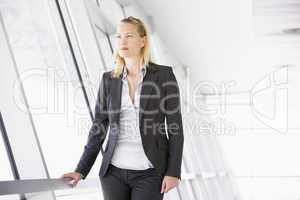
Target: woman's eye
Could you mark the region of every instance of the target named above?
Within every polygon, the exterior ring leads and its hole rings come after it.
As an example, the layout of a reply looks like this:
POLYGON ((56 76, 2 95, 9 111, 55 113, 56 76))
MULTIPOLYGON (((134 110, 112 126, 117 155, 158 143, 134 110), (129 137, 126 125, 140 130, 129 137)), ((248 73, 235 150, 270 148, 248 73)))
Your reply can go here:
MULTIPOLYGON (((134 36, 132 35, 125 35, 124 37, 128 38, 132 38, 134 36)), ((116 35, 115 37, 119 39, 123 36, 120 35, 116 35)))

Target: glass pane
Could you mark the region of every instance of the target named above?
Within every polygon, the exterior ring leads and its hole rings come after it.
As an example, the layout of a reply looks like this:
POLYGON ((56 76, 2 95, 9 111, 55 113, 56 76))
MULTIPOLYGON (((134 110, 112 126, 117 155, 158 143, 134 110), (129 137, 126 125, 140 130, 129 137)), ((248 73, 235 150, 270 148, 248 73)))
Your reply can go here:
POLYGON ((114 68, 114 64, 112 52, 108 39, 104 32, 96 26, 95 27, 96 35, 98 43, 100 47, 102 56, 103 56, 105 64, 107 70, 112 70, 114 68))
POLYGON ((4 144, 3 139, 2 141, 1 132, 0 135, 0 167, 0 181, 9 180, 14 180, 10 165, 9 161, 4 144))
MULTIPOLYGON (((4 20, 7 26, 7 30, 20 75, 33 119, 33 121, 47 166, 51 178, 59 178, 63 173, 74 170, 83 150, 91 123, 88 110, 78 78, 75 66, 57 10, 55 2, 50 1, 47 5, 43 1, 33 0, 30 8, 24 1, 17 1, 7 4, 4 10, 4 20), (46 16, 44 13, 50 13, 46 16)), ((14 147, 19 153, 22 144, 14 147)), ((28 147, 29 155, 33 154, 32 150, 28 147)), ((90 175, 96 177, 98 170, 90 175)), ((36 169, 31 167, 36 174, 36 169)), ((20 131, 13 131, 19 134, 20 131)), ((27 143, 30 138, 26 138, 27 143)))

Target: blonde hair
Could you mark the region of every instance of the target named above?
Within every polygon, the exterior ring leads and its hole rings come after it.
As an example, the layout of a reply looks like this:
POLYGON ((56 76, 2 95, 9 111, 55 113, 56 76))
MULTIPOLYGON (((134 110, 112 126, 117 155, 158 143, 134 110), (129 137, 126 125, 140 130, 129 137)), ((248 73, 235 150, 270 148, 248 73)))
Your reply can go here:
MULTIPOLYGON (((137 31, 140 37, 146 37, 146 39, 144 47, 142 47, 141 52, 141 58, 140 63, 141 65, 145 65, 147 66, 150 61, 151 63, 150 52, 150 40, 149 36, 148 31, 145 25, 140 19, 130 16, 126 18, 124 18, 119 22, 123 23, 127 23, 135 25, 137 27, 137 31)), ((117 51, 116 51, 114 55, 115 63, 116 65, 113 71, 112 72, 113 77, 118 77, 122 72, 123 67, 125 64, 125 60, 121 57, 117 51)))

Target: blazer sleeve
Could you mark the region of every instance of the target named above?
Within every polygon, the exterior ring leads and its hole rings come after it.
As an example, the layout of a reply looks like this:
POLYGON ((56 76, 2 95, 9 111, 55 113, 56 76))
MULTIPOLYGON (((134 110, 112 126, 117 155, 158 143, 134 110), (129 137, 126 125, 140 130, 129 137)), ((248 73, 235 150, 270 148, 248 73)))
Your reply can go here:
POLYGON ((75 172, 77 172, 81 174, 83 179, 85 179, 93 165, 98 155, 103 143, 106 136, 109 121, 108 116, 106 99, 107 95, 107 90, 106 92, 107 87, 105 79, 105 74, 107 73, 103 73, 98 91, 96 103, 95 108, 95 114, 93 122, 91 127, 89 133, 86 145, 84 146, 84 150, 79 162, 75 170, 75 172))
POLYGON ((181 180, 181 169, 183 149, 184 139, 182 119, 181 109, 180 94, 179 87, 172 68, 170 68, 167 73, 167 81, 165 87, 165 113, 167 125, 167 130, 169 139, 168 142, 168 152, 169 150, 168 159, 168 164, 167 169, 165 175, 177 177, 181 180))

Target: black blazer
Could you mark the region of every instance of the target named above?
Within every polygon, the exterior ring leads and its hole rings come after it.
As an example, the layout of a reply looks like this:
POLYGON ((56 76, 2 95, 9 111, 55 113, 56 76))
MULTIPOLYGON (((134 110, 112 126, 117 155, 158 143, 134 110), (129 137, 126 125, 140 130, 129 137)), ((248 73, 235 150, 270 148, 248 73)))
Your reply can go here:
MULTIPOLYGON (((181 179, 181 170, 183 147, 184 140, 179 89, 177 81, 171 67, 157 64, 150 62, 147 67, 146 73, 143 79, 141 91, 139 121, 140 131, 144 152, 153 165, 161 175, 174 176, 181 179)), ((95 116, 92 127, 89 132, 88 140, 83 153, 75 171, 81 173, 85 179, 96 159, 107 133, 108 133, 108 142, 104 150, 102 162, 99 175, 104 176, 107 171, 116 144, 119 131, 119 122, 121 102, 122 86, 122 82, 121 78, 122 74, 117 78, 112 77, 111 70, 103 74, 99 88, 95 110, 95 116)))

